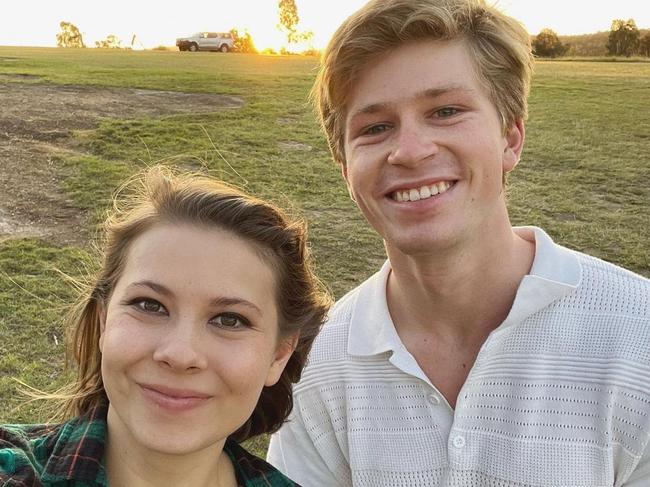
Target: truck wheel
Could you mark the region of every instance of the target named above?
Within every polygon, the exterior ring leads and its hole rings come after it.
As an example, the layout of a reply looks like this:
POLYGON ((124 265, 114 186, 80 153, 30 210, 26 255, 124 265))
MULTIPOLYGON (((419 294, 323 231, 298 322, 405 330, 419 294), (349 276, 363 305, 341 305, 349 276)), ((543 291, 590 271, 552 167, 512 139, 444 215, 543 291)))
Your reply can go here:
POLYGON ((220 48, 220 51, 223 53, 227 53, 228 51, 229 50, 227 45, 226 44, 222 44, 220 48))
POLYGON ((194 52, 198 51, 198 45, 195 43, 191 43, 189 47, 189 51, 194 52))

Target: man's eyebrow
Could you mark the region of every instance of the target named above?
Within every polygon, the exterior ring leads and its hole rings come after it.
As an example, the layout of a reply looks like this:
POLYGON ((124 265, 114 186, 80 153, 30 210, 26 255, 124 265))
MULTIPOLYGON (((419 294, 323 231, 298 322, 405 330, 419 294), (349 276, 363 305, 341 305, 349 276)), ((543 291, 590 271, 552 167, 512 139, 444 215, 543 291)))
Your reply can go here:
MULTIPOLYGON (((446 94, 455 92, 459 93, 470 94, 476 91, 461 84, 451 84, 441 87, 427 89, 417 93, 412 97, 413 99, 424 98, 436 98, 446 94)), ((392 104, 380 102, 366 105, 355 111, 350 115, 350 119, 360 115, 367 115, 376 113, 386 109, 392 104)))
POLYGON ((466 86, 459 84, 451 84, 439 88, 435 88, 427 89, 417 94, 416 93, 416 98, 420 97, 435 98, 441 96, 445 94, 454 92, 459 93, 469 94, 475 92, 475 90, 466 86))
MULTIPOLYGON (((253 303, 243 298, 224 296, 220 296, 211 300, 210 304, 215 307, 220 307, 236 305, 246 306, 261 315, 263 314, 260 308, 253 303)), ((129 284, 126 289, 141 287, 145 287, 154 291, 167 297, 174 297, 174 292, 163 285, 150 280, 143 280, 129 284)))

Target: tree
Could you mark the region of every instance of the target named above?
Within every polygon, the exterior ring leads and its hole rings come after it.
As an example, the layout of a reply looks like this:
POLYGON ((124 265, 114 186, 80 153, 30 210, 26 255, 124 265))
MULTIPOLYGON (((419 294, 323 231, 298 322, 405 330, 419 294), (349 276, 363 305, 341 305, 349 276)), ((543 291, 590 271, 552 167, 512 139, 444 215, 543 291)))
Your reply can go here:
POLYGON ((113 48, 118 49, 122 48, 121 44, 121 40, 113 34, 109 34, 104 40, 94 42, 97 48, 113 48))
POLYGON ((234 44, 234 50, 238 52, 245 53, 256 53, 258 52, 254 44, 252 37, 248 31, 244 31, 244 33, 240 35, 237 29, 233 28, 230 32, 233 38, 234 44))
POLYGON ((77 27, 73 24, 65 21, 61 21, 60 23, 61 33, 56 34, 57 44, 58 47, 86 47, 83 41, 82 35, 77 27))
POLYGON ((639 54, 643 56, 650 57, 650 31, 646 32, 639 42, 639 54))
POLYGON ((309 31, 298 32, 297 26, 300 21, 295 0, 279 0, 278 4, 279 12, 279 23, 278 28, 286 34, 288 43, 293 44, 304 41, 309 41, 313 36, 313 32, 309 31))
POLYGON ((555 32, 549 28, 545 28, 540 31, 533 42, 533 49, 536 55, 543 57, 555 57, 564 55, 568 49, 568 45, 563 45, 555 32))
POLYGON ((623 55, 628 57, 636 52, 639 44, 640 33, 633 18, 626 21, 619 19, 614 19, 612 23, 607 45, 608 53, 619 56, 623 55))

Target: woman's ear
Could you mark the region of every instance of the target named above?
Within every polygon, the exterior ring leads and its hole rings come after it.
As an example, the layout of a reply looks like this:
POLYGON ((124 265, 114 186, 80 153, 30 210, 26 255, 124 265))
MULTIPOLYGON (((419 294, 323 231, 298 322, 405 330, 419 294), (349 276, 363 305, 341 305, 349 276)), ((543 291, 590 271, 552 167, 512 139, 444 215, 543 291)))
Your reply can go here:
POLYGON ((273 361, 270 366, 265 383, 265 386, 271 386, 277 383, 286 365, 297 346, 299 338, 299 333, 296 333, 280 340, 276 349, 273 361))
POLYGON ((103 302, 99 302, 97 305, 97 310, 100 326, 99 349, 102 354, 103 352, 103 342, 106 323, 106 308, 103 302))

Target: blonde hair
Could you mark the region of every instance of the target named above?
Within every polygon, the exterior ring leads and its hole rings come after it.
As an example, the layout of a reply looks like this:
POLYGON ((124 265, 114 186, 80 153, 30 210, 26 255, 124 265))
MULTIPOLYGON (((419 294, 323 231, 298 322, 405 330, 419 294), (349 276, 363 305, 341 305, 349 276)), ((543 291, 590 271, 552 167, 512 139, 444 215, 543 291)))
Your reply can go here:
POLYGON ((77 378, 58 399, 63 399, 61 419, 88 414, 95 407, 108 402, 101 377, 101 354, 99 348, 101 310, 107 303, 123 271, 128 251, 134 240, 154 225, 161 223, 187 223, 212 226, 227 230, 248 241, 271 263, 276 279, 280 338, 299 333, 298 343, 277 384, 264 388, 253 414, 244 425, 231 435, 238 442, 259 434, 273 432, 282 425, 292 408, 292 384, 298 381, 308 353, 331 303, 331 298, 313 272, 306 241, 306 228, 301 221, 291 220, 276 206, 245 194, 234 188, 210 178, 196 175, 177 175, 158 165, 134 177, 115 197, 114 206, 103 226, 102 263, 96 276, 71 312, 68 320, 70 357, 77 367, 77 378))
POLYGON ((345 166, 344 136, 347 97, 359 74, 370 60, 378 59, 387 51, 409 42, 424 40, 464 40, 473 58, 479 79, 499 113, 504 132, 514 121, 527 118, 527 103, 533 66, 533 59, 529 34, 518 21, 487 5, 484 0, 372 0, 342 23, 322 55, 321 66, 311 93, 312 99, 334 160, 345 166))

